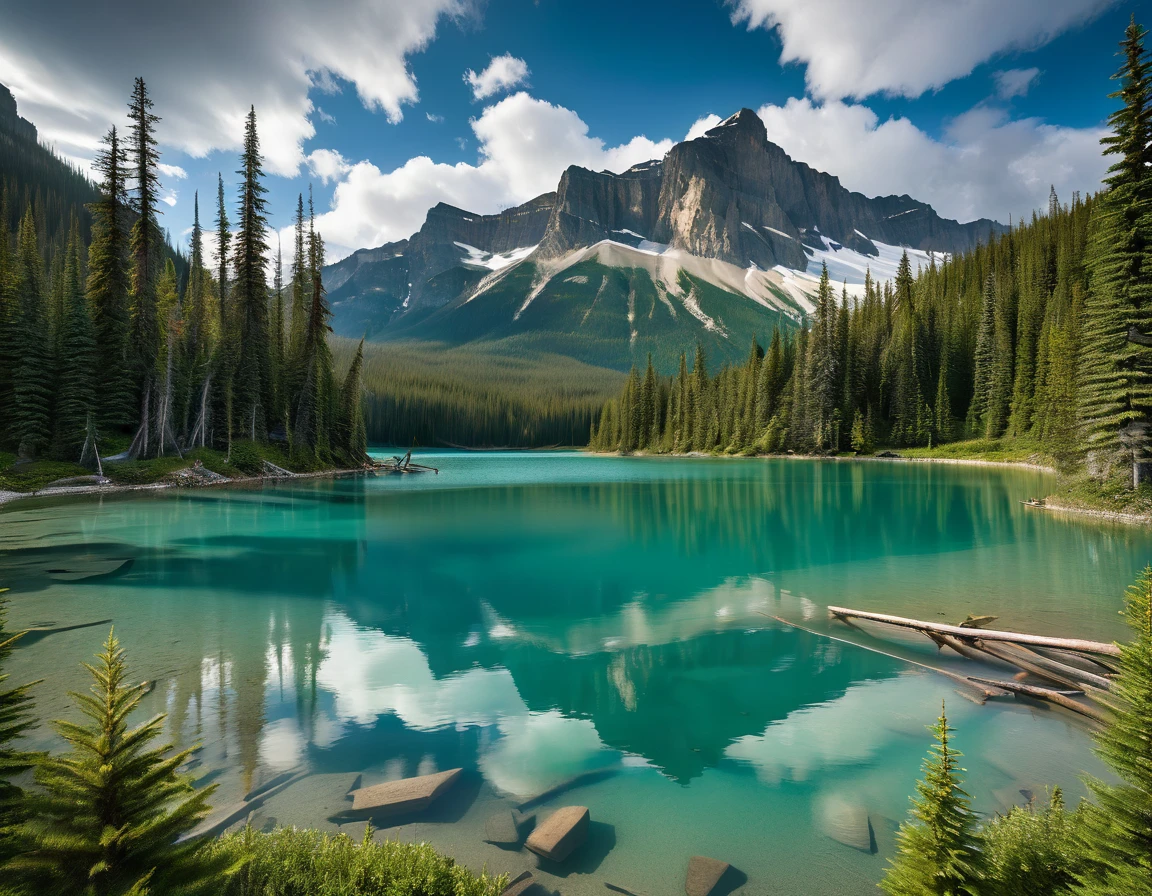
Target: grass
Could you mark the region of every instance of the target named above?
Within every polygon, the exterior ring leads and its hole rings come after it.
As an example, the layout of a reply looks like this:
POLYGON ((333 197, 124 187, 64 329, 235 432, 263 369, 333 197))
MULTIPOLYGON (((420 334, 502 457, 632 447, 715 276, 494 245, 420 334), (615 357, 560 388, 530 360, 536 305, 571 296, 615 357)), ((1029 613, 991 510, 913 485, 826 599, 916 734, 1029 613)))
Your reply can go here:
POLYGON ((409 844, 391 840, 373 841, 370 827, 359 842, 343 834, 331 835, 312 830, 282 828, 267 834, 248 829, 222 838, 215 847, 245 863, 221 891, 222 896, 499 896, 506 885, 506 877, 475 874, 438 853, 428 844, 409 844))
MULTIPOLYGON (((171 456, 130 461, 104 462, 104 476, 116 485, 135 486, 163 482, 179 471, 191 467, 198 461, 208 470, 231 479, 260 474, 264 460, 294 472, 316 472, 313 467, 305 468, 290 459, 283 447, 275 444, 262 444, 246 441, 233 442, 231 459, 226 453, 209 448, 199 448, 185 453, 183 457, 171 456)), ((92 475, 93 471, 74 464, 49 460, 37 460, 17 465, 15 454, 0 451, 0 491, 34 492, 60 479, 92 475)))
POLYGON ((1013 439, 974 439, 947 443, 929 448, 925 447, 886 449, 880 447, 877 451, 891 450, 904 457, 917 458, 971 460, 1006 463, 1026 463, 1047 466, 1055 468, 1056 464, 1052 458, 1031 443, 1013 439))
POLYGON ((1138 515, 1152 518, 1152 483, 1146 481, 1136 490, 1131 489, 1131 469, 1126 467, 1117 470, 1104 481, 1084 474, 1065 476, 1056 492, 1048 497, 1049 503, 1080 510, 1138 515))

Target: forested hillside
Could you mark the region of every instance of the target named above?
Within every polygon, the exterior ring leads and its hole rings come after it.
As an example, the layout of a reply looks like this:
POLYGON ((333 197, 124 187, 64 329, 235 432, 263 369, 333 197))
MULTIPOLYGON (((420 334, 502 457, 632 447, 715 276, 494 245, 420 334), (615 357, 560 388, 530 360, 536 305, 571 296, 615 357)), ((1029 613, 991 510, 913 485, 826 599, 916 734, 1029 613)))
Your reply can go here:
POLYGON ((337 382, 327 338, 330 313, 321 277, 325 247, 299 200, 290 284, 268 283, 269 253, 262 166, 255 110, 246 117, 239 194, 230 210, 221 182, 216 202, 216 231, 221 251, 211 269, 203 251, 198 198, 189 262, 179 264, 161 232, 158 217, 159 158, 154 130, 157 122, 144 80, 137 79, 128 108, 128 128, 110 128, 96 164, 101 180, 98 191, 66 166, 45 163, 46 152, 18 134, 11 145, 30 162, 3 171, 15 184, 6 201, 21 203, 17 227, 10 228, 11 212, 0 215, 0 447, 10 448, 27 464, 44 457, 95 465, 96 455, 126 448, 126 458, 143 459, 214 449, 231 453, 235 441, 283 445, 277 456, 301 468, 362 461, 365 447, 358 357, 351 359, 346 378, 337 382))
POLYGON ((1125 61, 1116 76, 1121 107, 1112 115, 1103 150, 1113 160, 1103 193, 1062 203, 1053 190, 1047 212, 975 249, 913 272, 906 255, 893 285, 868 282, 863 299, 851 300, 831 283, 824 269, 814 312, 799 331, 766 333, 763 346, 754 340, 746 363, 710 373, 702 350, 670 380, 633 370, 621 396, 605 406, 591 445, 603 450, 770 452, 870 452, 875 446, 928 446, 961 439, 1004 439, 1033 448, 1068 468, 1082 468, 1099 479, 1124 475, 1133 486, 1147 475, 1152 408, 1152 224, 1152 82, 1143 29, 1133 23, 1122 46, 1125 61))

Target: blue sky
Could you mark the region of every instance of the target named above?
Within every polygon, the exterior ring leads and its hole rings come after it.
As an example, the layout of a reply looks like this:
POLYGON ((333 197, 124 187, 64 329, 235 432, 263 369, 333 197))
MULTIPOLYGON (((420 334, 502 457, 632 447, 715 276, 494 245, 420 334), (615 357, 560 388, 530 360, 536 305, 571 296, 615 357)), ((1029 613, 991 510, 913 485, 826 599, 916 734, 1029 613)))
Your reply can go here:
POLYGON ((1149 4, 1083 0, 870 0, 703 0, 693 3, 605 0, 343 0, 322 5, 299 0, 209 0, 197 6, 110 0, 108 22, 60 33, 61 10, 42 4, 0 4, 0 81, 14 88, 21 110, 61 152, 83 163, 109 124, 121 124, 132 75, 143 74, 155 95, 170 204, 163 206, 165 224, 179 242, 191 223, 193 192, 200 190, 203 219, 213 217, 216 171, 234 183, 242 113, 254 102, 268 159, 271 209, 276 226, 287 226, 298 192, 311 185, 332 256, 411 234, 435 200, 489 213, 552 188, 567 163, 618 169, 661 153, 696 129, 745 105, 759 111, 772 138, 792 154, 867 194, 907 192, 958 218, 1018 216, 1045 202, 1050 181, 1064 194, 1095 189, 1103 170, 1096 143, 1113 102, 1107 99, 1117 43, 1132 12, 1151 23, 1149 4), (514 76, 479 98, 464 76, 470 69, 480 79, 497 56, 514 76), (104 38, 121 42, 125 53, 108 56, 104 38))

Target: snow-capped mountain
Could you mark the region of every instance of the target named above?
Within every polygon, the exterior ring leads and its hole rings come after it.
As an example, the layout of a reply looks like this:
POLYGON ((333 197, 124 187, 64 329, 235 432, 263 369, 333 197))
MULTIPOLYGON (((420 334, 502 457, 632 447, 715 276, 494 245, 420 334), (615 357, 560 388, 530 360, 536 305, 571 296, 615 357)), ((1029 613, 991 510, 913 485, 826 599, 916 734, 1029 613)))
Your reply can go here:
POLYGON ((760 117, 745 108, 699 138, 675 145, 663 159, 640 164, 620 174, 569 167, 554 192, 495 215, 478 215, 440 203, 431 210, 422 228, 408 240, 358 252, 325 270, 337 333, 378 339, 413 338, 452 342, 507 339, 624 369, 650 350, 664 367, 698 340, 723 358, 743 355, 753 332, 767 334, 775 324, 793 324, 808 312, 822 264, 827 263, 832 280, 858 293, 868 270, 877 281, 893 277, 902 252, 908 251, 914 267, 972 247, 1004 227, 986 219, 962 224, 939 216, 931 207, 907 196, 867 197, 844 188, 835 177, 793 160, 769 139, 760 117))

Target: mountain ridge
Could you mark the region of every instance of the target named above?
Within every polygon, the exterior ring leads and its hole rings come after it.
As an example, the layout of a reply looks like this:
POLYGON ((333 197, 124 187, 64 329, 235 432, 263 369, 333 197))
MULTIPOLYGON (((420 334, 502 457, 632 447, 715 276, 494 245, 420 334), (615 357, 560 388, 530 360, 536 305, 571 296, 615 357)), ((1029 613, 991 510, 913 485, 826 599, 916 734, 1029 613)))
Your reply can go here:
POLYGON ((905 247, 917 264, 931 264, 935 257, 964 251, 1007 228, 989 218, 963 223, 941 217, 931 206, 906 195, 871 197, 845 189, 837 177, 795 160, 769 138, 763 122, 751 109, 743 109, 700 136, 674 145, 663 158, 641 163, 619 173, 568 166, 554 191, 492 215, 478 215, 442 202, 431 208, 422 227, 408 239, 361 251, 325 269, 339 334, 377 339, 410 338, 456 343, 526 334, 525 312, 545 293, 564 294, 583 309, 575 319, 562 301, 548 301, 556 319, 543 320, 533 311, 533 339, 555 327, 555 338, 570 346, 596 305, 613 304, 621 314, 612 337, 602 326, 598 338, 617 345, 601 359, 610 366, 627 367, 641 338, 634 309, 635 278, 620 280, 601 272, 605 287, 581 297, 582 277, 596 281, 596 273, 577 273, 553 283, 563 272, 592 262, 604 268, 645 272, 641 293, 654 295, 653 314, 669 314, 676 323, 662 338, 745 341, 752 335, 725 323, 726 318, 753 325, 745 309, 716 307, 716 313, 704 313, 693 297, 705 283, 719 290, 728 306, 750 301, 773 318, 762 325, 795 324, 808 312, 820 262, 829 261, 836 278, 862 282, 864 270, 875 263, 875 279, 888 279, 894 272, 893 258, 905 247), (605 290, 626 288, 626 294, 604 302, 605 290), (487 316, 471 305, 477 302, 501 312, 487 316))

